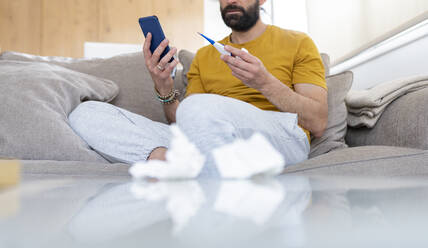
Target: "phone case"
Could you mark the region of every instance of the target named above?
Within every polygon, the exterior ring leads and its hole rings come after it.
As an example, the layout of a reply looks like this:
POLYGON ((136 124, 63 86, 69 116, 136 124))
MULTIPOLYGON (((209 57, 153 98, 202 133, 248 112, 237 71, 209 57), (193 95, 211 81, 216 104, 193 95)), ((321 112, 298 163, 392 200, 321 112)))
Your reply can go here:
MULTIPOLYGON (((146 17, 143 17, 139 19, 139 23, 145 37, 146 37, 149 32, 153 35, 152 36, 150 50, 152 54, 155 50, 165 38, 165 36, 157 16, 150 16, 146 17)), ((160 59, 161 59, 170 51, 170 47, 168 45, 162 54, 161 53, 160 59)), ((172 62, 174 60, 173 58, 168 62, 172 62)))

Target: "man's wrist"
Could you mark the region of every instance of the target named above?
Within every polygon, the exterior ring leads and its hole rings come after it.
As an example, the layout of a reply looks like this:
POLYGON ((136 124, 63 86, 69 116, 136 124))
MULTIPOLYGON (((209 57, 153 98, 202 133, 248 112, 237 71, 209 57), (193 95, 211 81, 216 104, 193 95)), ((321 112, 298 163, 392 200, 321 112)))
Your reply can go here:
POLYGON ((154 88, 157 93, 162 96, 166 96, 167 95, 173 90, 174 90, 174 84, 172 78, 170 78, 167 80, 171 82, 155 84, 154 88))
POLYGON ((155 85, 154 89, 156 96, 157 96, 162 99, 169 98, 167 97, 171 96, 174 90, 174 87, 168 88, 162 88, 162 90, 159 90, 155 85))
POLYGON ((154 89, 156 97, 162 104, 171 104, 175 102, 180 94, 178 90, 175 90, 173 87, 171 90, 168 94, 161 94, 155 87, 154 89))
POLYGON ((266 96, 271 94, 273 92, 277 85, 281 83, 280 81, 271 74, 269 74, 269 75, 262 86, 259 90, 262 94, 266 96))

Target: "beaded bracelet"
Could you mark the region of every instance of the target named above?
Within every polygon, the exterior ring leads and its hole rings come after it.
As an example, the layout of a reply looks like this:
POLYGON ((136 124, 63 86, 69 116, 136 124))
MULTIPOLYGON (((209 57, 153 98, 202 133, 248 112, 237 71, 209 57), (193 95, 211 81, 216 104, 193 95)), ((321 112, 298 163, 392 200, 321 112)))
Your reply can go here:
POLYGON ((173 88, 170 92, 170 93, 167 94, 169 95, 162 96, 156 88, 155 86, 154 89, 156 95, 158 99, 164 99, 162 100, 168 99, 173 95, 175 94, 175 90, 173 88))
POLYGON ((155 89, 156 98, 163 104, 170 104, 176 101, 178 96, 180 95, 179 91, 177 90, 172 89, 170 93, 169 94, 165 96, 161 96, 159 92, 158 92, 156 88, 155 89))

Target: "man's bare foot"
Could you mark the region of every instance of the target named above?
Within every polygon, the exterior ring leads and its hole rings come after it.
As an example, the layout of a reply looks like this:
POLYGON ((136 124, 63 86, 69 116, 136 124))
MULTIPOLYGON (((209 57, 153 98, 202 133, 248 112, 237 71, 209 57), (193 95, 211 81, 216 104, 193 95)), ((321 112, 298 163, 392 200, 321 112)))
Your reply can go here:
POLYGON ((159 147, 157 148, 156 148, 152 151, 147 160, 159 160, 166 161, 166 156, 167 148, 163 147, 159 147))

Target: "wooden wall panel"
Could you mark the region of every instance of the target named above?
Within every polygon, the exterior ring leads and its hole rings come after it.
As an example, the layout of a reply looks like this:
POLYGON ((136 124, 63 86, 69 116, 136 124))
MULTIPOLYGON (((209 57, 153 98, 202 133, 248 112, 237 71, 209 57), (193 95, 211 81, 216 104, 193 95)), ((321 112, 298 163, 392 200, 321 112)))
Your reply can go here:
POLYGON ((198 31, 203 31, 203 0, 142 0, 130 0, 126 1, 120 0, 100 0, 100 41, 106 42, 127 43, 141 44, 144 40, 143 35, 138 24, 138 18, 143 16, 156 15, 159 17, 162 26, 166 35, 171 42, 171 45, 183 49, 195 51, 204 44, 202 40, 194 34, 198 31))
POLYGON ((100 34, 99 39, 101 42, 128 43, 137 44, 143 41, 141 30, 138 24, 138 18, 141 16, 146 16, 151 14, 152 4, 153 1, 141 0, 100 0, 100 34))
POLYGON ((142 44, 144 40, 138 21, 139 16, 158 15, 167 37, 171 40, 171 45, 181 49, 195 51, 204 44, 203 40, 196 35, 196 31, 203 31, 204 0, 73 0, 0 0, 0 44, 1 50, 11 50, 49 56, 83 57, 84 42, 89 41, 121 43, 142 44))
POLYGON ((182 0, 178 1, 174 0, 162 0, 153 2, 153 14, 157 15, 161 21, 165 34, 171 41, 172 46, 176 46, 179 50, 184 49, 195 51, 204 45, 204 40, 196 32, 204 32, 204 0, 182 0))
POLYGON ((22 52, 40 54, 40 22, 41 18, 40 13, 41 12, 40 5, 41 0, 0 0, 0 45, 2 51, 10 50, 22 52))
POLYGON ((42 26, 41 51, 42 55, 55 56, 83 57, 84 41, 98 41, 98 2, 91 0, 42 0, 42 26))

